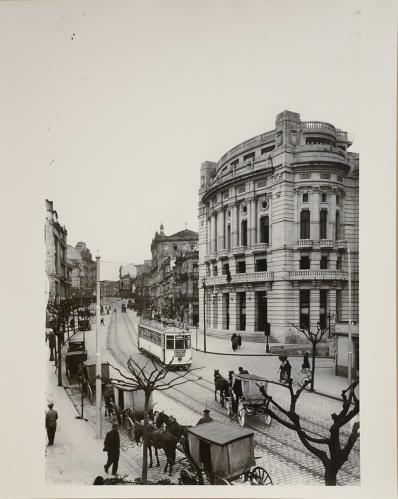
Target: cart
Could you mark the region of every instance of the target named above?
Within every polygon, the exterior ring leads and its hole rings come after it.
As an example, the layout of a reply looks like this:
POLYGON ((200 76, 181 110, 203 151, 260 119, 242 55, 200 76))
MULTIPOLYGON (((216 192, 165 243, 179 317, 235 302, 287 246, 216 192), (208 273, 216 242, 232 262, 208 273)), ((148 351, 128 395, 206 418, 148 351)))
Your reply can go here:
POLYGON ((265 425, 271 425, 272 419, 266 412, 265 401, 257 385, 263 386, 265 391, 267 390, 268 380, 253 374, 232 374, 232 380, 230 397, 226 399, 226 405, 227 412, 231 420, 237 419, 243 428, 245 425, 247 416, 258 415, 264 415, 264 421, 265 425), (240 383, 242 396, 238 398, 234 392, 234 387, 235 383, 240 383))
MULTIPOLYGON (((116 406, 117 412, 116 416, 120 425, 125 429, 130 440, 134 442, 134 422, 144 419, 145 394, 143 390, 134 390, 112 383, 113 387, 115 404, 116 406)), ((152 410, 153 404, 151 395, 149 402, 148 411, 152 410)))
MULTIPOLYGON (((241 429, 235 425, 215 421, 188 428, 188 443, 185 447, 186 456, 199 479, 199 483, 204 483, 203 471, 210 485, 232 485, 236 482, 254 485, 272 485, 272 481, 267 471, 263 468, 256 465, 254 454, 253 432, 241 429)), ((185 469, 180 473, 188 477, 189 471, 185 469)))
POLYGON ((73 378, 77 377, 79 365, 84 363, 87 359, 87 351, 85 347, 85 343, 83 340, 73 339, 69 340, 68 350, 65 356, 65 360, 66 374, 69 382, 72 383, 73 378))

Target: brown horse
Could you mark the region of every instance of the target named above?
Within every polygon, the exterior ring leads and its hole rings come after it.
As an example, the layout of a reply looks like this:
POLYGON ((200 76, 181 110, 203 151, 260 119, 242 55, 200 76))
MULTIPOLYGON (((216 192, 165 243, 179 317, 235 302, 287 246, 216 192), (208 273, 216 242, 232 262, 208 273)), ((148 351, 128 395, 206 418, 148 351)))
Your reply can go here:
POLYGON ((214 370, 214 374, 215 392, 214 391, 215 397, 215 401, 217 401, 217 391, 221 392, 220 393, 220 400, 221 406, 224 406, 224 399, 229 396, 229 384, 227 380, 220 374, 219 370, 214 370))
MULTIPOLYGON (((157 461, 157 466, 160 466, 158 454, 158 449, 163 449, 165 453, 167 461, 164 470, 166 474, 168 466, 169 468, 169 475, 172 475, 172 469, 175 462, 176 454, 177 438, 169 431, 159 430, 152 426, 148 426, 148 448, 150 459, 149 468, 153 467, 152 452, 152 446, 155 450, 155 454, 157 461)), ((134 439, 137 444, 143 439, 144 428, 142 424, 133 421, 134 429, 134 439)))

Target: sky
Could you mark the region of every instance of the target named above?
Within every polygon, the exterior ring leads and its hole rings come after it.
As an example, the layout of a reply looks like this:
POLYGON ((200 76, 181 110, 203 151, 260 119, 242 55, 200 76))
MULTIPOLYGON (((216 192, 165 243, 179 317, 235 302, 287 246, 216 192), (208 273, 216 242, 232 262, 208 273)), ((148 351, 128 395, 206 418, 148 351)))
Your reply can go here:
POLYGON ((162 221, 168 236, 183 229, 198 230, 198 193, 201 162, 218 161, 225 152, 239 143, 274 128, 276 115, 286 109, 300 113, 302 120, 328 121, 352 134, 355 140, 351 150, 359 151, 360 101, 357 90, 362 18, 361 2, 324 2, 321 10, 317 1, 181 1, 153 2, 35 2, 10 9, 10 18, 19 17, 19 26, 7 22, 7 9, 3 9, 3 49, 11 43, 17 56, 11 63, 17 77, 12 86, 20 90, 20 99, 15 108, 30 106, 31 111, 24 125, 29 127, 33 148, 39 148, 42 199, 52 199, 60 221, 67 227, 69 244, 85 241, 95 257, 98 250, 102 260, 101 279, 116 279, 120 264, 130 262, 138 264, 151 257, 150 243, 162 221), (35 99, 25 103, 34 86, 35 99), (19 35, 26 42, 18 46, 19 35))

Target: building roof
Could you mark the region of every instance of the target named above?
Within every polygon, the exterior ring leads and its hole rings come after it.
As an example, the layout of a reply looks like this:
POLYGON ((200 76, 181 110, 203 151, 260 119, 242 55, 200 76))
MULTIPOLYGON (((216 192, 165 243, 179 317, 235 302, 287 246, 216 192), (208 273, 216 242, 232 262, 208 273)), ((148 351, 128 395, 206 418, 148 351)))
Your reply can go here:
POLYGON ((168 238, 178 239, 191 238, 196 238, 198 237, 198 233, 190 230, 189 229, 185 229, 183 230, 178 232, 170 236, 165 236, 168 238))
POLYGON ((216 444, 221 446, 247 437, 255 434, 253 431, 244 430, 237 425, 233 425, 228 423, 224 423, 217 421, 211 421, 213 422, 204 423, 200 425, 187 428, 187 431, 192 434, 207 442, 216 444))

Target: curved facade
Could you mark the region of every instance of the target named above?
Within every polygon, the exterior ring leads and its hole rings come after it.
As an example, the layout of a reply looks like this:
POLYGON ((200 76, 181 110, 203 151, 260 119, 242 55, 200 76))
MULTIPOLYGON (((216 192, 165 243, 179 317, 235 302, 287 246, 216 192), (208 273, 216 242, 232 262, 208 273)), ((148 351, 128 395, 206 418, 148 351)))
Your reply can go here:
POLYGON ((297 334, 291 324, 310 324, 315 328, 318 321, 325 326, 328 314, 335 314, 338 322, 348 321, 348 276, 347 243, 351 252, 352 288, 352 319, 358 321, 358 251, 359 155, 346 151, 351 146, 347 133, 326 122, 302 122, 298 113, 285 111, 277 115, 275 129, 246 141, 231 149, 217 162, 205 161, 201 166, 201 186, 199 192, 199 267, 200 327, 203 328, 204 311, 203 298, 206 290, 206 326, 209 333, 229 333, 240 331, 242 335, 263 336, 266 328, 270 327, 271 337, 280 342, 294 341, 297 334), (232 280, 227 283, 228 270, 232 280), (205 278, 206 288, 200 286, 205 278))

